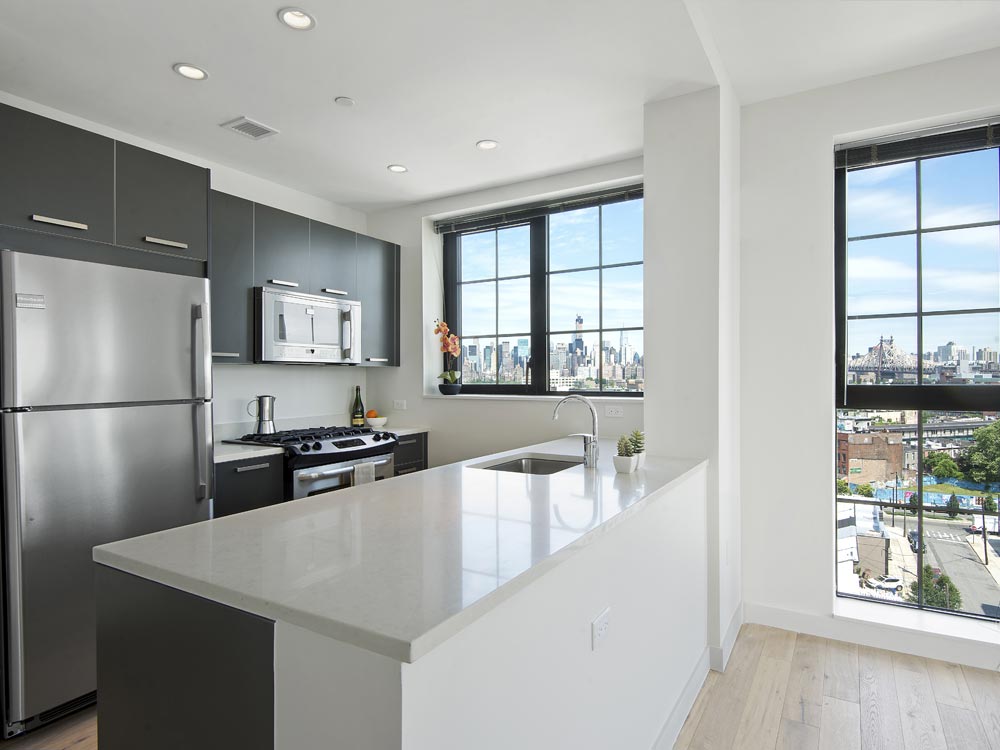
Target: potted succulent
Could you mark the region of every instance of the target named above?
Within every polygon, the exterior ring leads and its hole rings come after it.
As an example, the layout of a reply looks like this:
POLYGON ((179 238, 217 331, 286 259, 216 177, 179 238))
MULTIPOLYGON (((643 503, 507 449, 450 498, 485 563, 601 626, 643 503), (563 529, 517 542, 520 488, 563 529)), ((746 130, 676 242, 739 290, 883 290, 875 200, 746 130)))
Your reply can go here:
POLYGON ((458 357, 461 353, 460 338, 456 335, 451 333, 447 323, 441 320, 435 320, 434 334, 439 336, 440 350, 445 360, 445 369, 438 377, 444 381, 438 386, 440 392, 444 395, 457 395, 461 389, 460 377, 461 373, 457 368, 458 357))
POLYGON ((633 452, 637 459, 637 464, 636 468, 642 468, 645 461, 645 456, 644 433, 640 430, 634 430, 629 437, 632 447, 633 452))
POLYGON ((618 440, 617 445, 617 454, 613 458, 613 462, 617 473, 630 473, 634 471, 636 467, 637 459, 633 451, 632 443, 629 436, 622 435, 618 440))

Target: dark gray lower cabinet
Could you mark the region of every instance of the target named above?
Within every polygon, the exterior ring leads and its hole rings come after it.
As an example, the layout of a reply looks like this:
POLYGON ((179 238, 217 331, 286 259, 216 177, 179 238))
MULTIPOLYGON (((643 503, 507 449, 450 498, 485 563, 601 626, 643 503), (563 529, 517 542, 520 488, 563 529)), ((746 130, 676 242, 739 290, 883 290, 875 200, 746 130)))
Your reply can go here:
POLYGON ((98 682, 98 729, 100 750, 216 750, 231 748, 242 750, 274 750, 274 625, 272 621, 101 565, 96 565, 98 682))
POLYGON ((366 366, 399 366, 399 312, 400 248, 392 243, 363 235, 357 235, 357 273, 359 298, 362 303, 362 364, 366 366))
POLYGON ((216 191, 211 191, 211 251, 209 270, 211 285, 213 361, 218 364, 233 363, 249 363, 253 361, 253 254, 254 204, 250 201, 216 191))
POLYGON ((224 462, 215 465, 216 480, 215 485, 214 514, 216 518, 268 506, 282 502, 283 498, 283 455, 268 455, 261 458, 224 462))
POLYGON ((394 475, 398 476, 428 469, 428 433, 418 433, 403 436, 399 436, 394 455, 394 475))

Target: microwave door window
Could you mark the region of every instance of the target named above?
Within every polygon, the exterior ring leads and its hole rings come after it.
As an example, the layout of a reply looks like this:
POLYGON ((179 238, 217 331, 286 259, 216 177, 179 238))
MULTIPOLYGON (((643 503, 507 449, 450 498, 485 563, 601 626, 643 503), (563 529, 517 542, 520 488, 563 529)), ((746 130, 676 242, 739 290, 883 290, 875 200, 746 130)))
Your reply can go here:
POLYGON ((313 341, 316 346, 341 348, 342 343, 341 337, 343 313, 339 308, 317 307, 313 319, 313 341))
POLYGON ((310 309, 303 305, 280 302, 275 302, 274 307, 275 322, 274 329, 277 343, 295 345, 310 345, 312 341, 312 316, 308 314, 310 309))

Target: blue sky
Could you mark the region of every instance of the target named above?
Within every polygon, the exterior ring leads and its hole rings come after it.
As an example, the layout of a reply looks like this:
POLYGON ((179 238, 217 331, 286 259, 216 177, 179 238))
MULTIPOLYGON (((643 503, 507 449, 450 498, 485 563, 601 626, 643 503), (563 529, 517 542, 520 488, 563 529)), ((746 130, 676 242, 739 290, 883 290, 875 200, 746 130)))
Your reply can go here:
MULTIPOLYGON (((994 226, 923 233, 922 240, 922 267, 923 305, 926 312, 1000 307, 1000 228, 994 226)), ((923 228, 1000 220, 1000 167, 997 148, 929 159, 921 162, 921 208, 923 228)), ((848 246, 848 315, 914 312, 917 306, 916 236, 851 241, 848 246)), ((856 171, 848 173, 848 236, 915 230, 917 210, 916 166, 912 162, 856 171)), ((924 349, 929 352, 951 340, 969 348, 1000 347, 1000 314, 926 317, 924 327, 924 349)), ((863 352, 878 342, 879 335, 892 336, 907 352, 916 353, 916 318, 894 320, 854 321, 849 324, 849 354, 863 352)))
MULTIPOLYGON (((643 200, 639 199, 551 215, 549 222, 549 261, 551 270, 569 270, 598 264, 601 251, 606 264, 641 261, 643 250, 642 224, 643 200)), ((524 280, 467 284, 463 286, 462 335, 519 333, 528 331, 529 300, 528 281, 524 280)), ((529 271, 529 229, 522 227, 464 235, 461 242, 463 282, 508 275, 525 274, 529 271)), ((553 330, 572 330, 578 313, 583 316, 585 327, 598 327, 601 290, 598 271, 575 271, 564 274, 558 273, 550 275, 550 317, 553 330)), ((642 266, 605 270, 603 287, 605 326, 642 326, 642 266)))

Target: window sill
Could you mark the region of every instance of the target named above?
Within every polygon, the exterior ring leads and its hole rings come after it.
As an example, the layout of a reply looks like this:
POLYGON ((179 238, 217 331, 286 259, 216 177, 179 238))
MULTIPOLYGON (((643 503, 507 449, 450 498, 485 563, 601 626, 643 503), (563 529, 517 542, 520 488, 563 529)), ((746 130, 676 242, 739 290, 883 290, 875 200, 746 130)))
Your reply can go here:
MULTIPOLYGON (((565 396, 551 395, 516 395, 486 394, 465 394, 447 395, 431 392, 424 392, 423 399, 438 399, 468 401, 508 401, 557 402, 565 396)), ((629 397, 588 395, 587 398, 606 404, 615 403, 624 404, 628 403, 635 404, 643 404, 643 397, 629 397)))
POLYGON ((838 597, 834 603, 833 614, 835 618, 867 624, 873 624, 979 643, 1000 645, 1000 624, 990 621, 945 614, 931 611, 913 609, 838 597))

